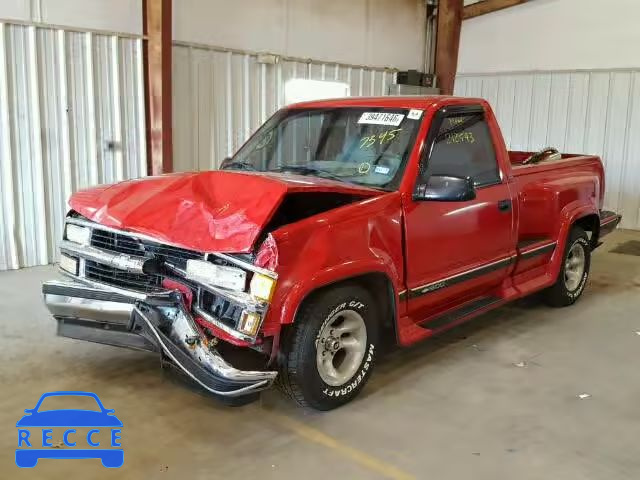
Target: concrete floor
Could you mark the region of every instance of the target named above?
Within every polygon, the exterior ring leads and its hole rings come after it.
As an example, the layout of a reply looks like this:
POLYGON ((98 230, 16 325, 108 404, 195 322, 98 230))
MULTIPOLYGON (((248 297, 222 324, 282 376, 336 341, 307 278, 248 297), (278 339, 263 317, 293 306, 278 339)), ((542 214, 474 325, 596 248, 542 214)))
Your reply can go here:
POLYGON ((367 479, 371 478, 420 479, 528 480, 546 478, 568 480, 597 479, 608 480, 640 478, 640 375, 640 258, 607 252, 620 241, 640 238, 639 233, 617 231, 593 256, 591 281, 582 299, 573 307, 555 311, 531 298, 491 313, 412 349, 394 351, 382 360, 362 396, 344 408, 324 414, 299 409, 274 390, 263 395, 261 401, 242 408, 227 408, 186 385, 179 377, 159 370, 156 356, 55 337, 54 323, 41 303, 40 282, 54 275, 54 268, 47 267, 0 273, 0 425, 0 478, 241 478, 367 479), (17 438, 15 423, 27 408, 32 408, 42 392, 56 390, 86 390, 96 392, 123 422, 124 467, 116 471, 103 468, 98 460, 41 460, 34 470, 18 470, 13 459, 17 438))

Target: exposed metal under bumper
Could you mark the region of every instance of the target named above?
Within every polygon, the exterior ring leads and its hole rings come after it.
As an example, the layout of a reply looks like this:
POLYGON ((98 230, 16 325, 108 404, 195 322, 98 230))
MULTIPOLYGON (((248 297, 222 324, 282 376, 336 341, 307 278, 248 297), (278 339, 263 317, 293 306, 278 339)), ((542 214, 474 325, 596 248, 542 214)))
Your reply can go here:
POLYGON ((161 352, 164 357, 194 381, 214 395, 225 397, 236 397, 255 393, 271 386, 277 375, 276 371, 251 371, 239 370, 227 363, 200 332, 193 318, 185 308, 179 293, 172 292, 148 296, 142 300, 125 294, 87 286, 74 282, 49 281, 42 285, 46 305, 58 322, 58 335, 99 343, 144 350, 161 352))
POLYGON ((136 299, 122 294, 69 282, 49 281, 42 286, 46 305, 54 317, 59 318, 89 319, 94 322, 101 322, 128 326, 136 299))
POLYGON ((130 331, 125 327, 111 324, 64 317, 55 317, 58 323, 57 328, 57 334, 60 336, 97 343, 140 350, 151 351, 157 351, 157 346, 142 335, 130 331))

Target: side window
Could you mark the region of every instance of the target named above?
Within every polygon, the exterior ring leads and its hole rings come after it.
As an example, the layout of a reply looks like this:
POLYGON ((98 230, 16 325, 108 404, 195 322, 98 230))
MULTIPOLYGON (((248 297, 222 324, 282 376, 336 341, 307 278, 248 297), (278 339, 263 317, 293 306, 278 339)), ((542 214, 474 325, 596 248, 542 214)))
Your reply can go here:
POLYGON ((425 179, 432 175, 444 175, 473 178, 475 186, 491 185, 500 181, 495 152, 487 123, 482 113, 475 113, 444 117, 440 126, 433 147, 422 175, 425 179))

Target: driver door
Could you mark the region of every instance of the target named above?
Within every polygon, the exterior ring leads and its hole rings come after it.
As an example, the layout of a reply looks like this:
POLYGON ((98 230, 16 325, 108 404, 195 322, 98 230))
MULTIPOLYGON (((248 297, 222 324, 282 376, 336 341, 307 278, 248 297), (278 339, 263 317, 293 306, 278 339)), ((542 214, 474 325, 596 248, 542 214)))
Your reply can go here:
POLYGON ((427 184, 431 176, 472 177, 476 198, 465 201, 442 201, 410 199, 405 202, 407 265, 408 313, 417 323, 455 306, 486 295, 506 278, 513 261, 514 248, 512 200, 508 181, 501 176, 490 130, 485 118, 484 109, 479 105, 460 107, 448 107, 437 112, 428 135, 416 188, 427 184))

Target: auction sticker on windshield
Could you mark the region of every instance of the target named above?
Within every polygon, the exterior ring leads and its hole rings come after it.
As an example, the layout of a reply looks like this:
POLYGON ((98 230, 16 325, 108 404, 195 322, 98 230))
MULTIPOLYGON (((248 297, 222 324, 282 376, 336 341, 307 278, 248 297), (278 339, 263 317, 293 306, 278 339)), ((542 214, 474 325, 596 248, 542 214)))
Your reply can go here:
POLYGON ((381 112, 364 112, 358 121, 359 124, 373 124, 380 125, 399 126, 405 116, 404 114, 389 113, 381 112))
POLYGON ((417 120, 421 118, 423 111, 418 109, 411 109, 408 114, 407 117, 409 119, 417 120))

